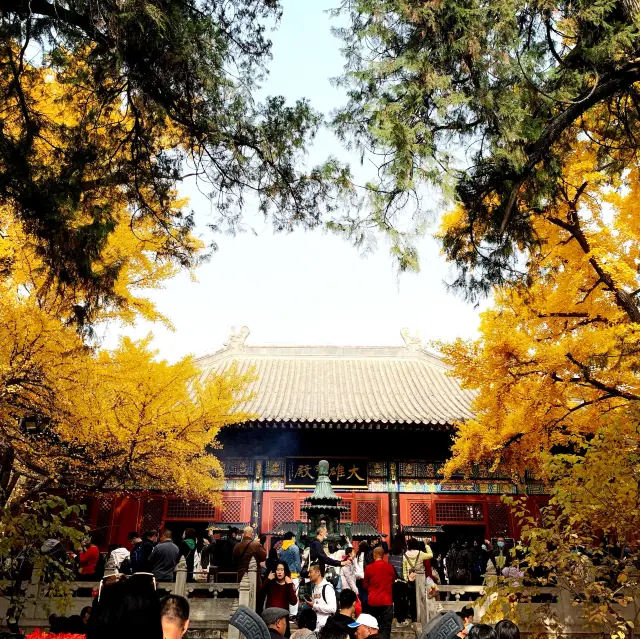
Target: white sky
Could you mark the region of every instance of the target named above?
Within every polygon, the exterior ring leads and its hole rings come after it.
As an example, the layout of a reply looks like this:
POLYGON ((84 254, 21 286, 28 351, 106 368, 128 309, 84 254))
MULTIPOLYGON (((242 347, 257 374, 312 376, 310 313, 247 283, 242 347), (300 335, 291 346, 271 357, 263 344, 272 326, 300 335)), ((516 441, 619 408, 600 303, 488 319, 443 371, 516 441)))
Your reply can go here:
MULTIPOLYGON (((232 326, 248 325, 251 331, 248 344, 401 345, 400 329, 406 326, 419 332, 424 341, 475 336, 479 310, 447 291, 443 281, 453 279, 434 239, 426 238, 421 244, 421 273, 397 275, 386 247, 381 241, 377 251, 364 257, 346 241, 320 231, 273 235, 268 224, 259 223, 257 236, 247 233, 234 237, 222 236, 214 238, 220 247, 211 260, 197 271, 197 283, 184 273, 167 284, 164 290, 149 295, 172 321, 176 330, 172 332, 160 326, 141 322, 135 327, 109 326, 103 330, 104 346, 113 347, 122 333, 138 338, 152 331, 161 357, 174 360, 190 352, 200 356, 219 349, 232 326)), ((274 56, 264 94, 283 95, 290 101, 307 96, 315 109, 327 114, 345 102, 344 91, 333 88, 328 79, 340 75, 343 63, 338 42, 330 33, 331 21, 325 10, 337 5, 339 0, 284 0, 284 15, 278 30, 272 34, 274 56)), ((314 145, 309 161, 315 164, 330 154, 352 162, 358 159, 349 156, 331 134, 323 132, 314 145)), ((206 240, 208 202, 194 190, 184 189, 198 215, 199 230, 206 240)))

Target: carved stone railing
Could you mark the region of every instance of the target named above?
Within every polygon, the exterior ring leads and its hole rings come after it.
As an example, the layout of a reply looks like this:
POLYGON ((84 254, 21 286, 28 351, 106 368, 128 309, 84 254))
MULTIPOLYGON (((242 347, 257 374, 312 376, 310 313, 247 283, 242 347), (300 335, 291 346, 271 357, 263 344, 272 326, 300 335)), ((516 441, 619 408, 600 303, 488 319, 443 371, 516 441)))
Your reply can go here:
MULTIPOLYGON (((187 582, 187 567, 183 557, 177 566, 175 582, 160 582, 156 584, 157 590, 187 597, 190 602, 190 626, 195 630, 216 630, 222 633, 229 628, 229 639, 239 639, 238 630, 229 626, 229 619, 240 604, 255 610, 256 604, 257 565, 255 559, 251 560, 248 572, 244 576, 241 583, 187 582)), ((96 582, 75 581, 68 584, 72 595, 68 606, 63 610, 63 600, 47 596, 48 586, 40 577, 39 573, 35 572, 26 590, 25 603, 19 623, 21 630, 28 632, 35 628, 48 628, 48 617, 52 612, 68 616, 79 615, 84 606, 92 606, 93 594, 100 585, 96 582)), ((9 603, 7 598, 0 598, 0 626, 4 624, 9 603)))
MULTIPOLYGON (((255 611, 256 609, 257 587, 257 563, 253 556, 250 562, 248 571, 243 577, 239 585, 239 596, 233 609, 231 614, 235 613, 240 605, 245 606, 255 611)), ((228 627, 228 639, 240 639, 241 635, 238 628, 229 624, 228 627)))
MULTIPOLYGON (((603 629, 587 625, 584 615, 584 606, 578 602, 569 590, 556 587, 536 587, 532 588, 518 588, 518 610, 520 630, 526 633, 571 634, 585 634, 602 635, 603 629)), ((416 599, 417 621, 424 626, 434 616, 444 612, 457 612, 466 607, 473 607, 475 623, 482 620, 488 607, 497 595, 493 594, 483 601, 487 586, 455 585, 437 585, 438 592, 435 598, 427 601, 426 592, 426 579, 424 573, 417 570, 416 581, 416 599)), ((624 607, 616 605, 616 609, 625 620, 634 622, 640 610, 636 604, 630 604, 624 607)))

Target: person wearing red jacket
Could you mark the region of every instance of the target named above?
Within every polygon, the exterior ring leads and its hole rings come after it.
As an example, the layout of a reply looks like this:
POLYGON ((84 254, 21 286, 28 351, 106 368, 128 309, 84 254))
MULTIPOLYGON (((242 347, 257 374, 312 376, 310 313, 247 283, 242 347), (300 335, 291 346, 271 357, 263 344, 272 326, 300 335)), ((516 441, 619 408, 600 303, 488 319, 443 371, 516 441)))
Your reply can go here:
MULTIPOLYGON (((258 601, 264 600, 264 609, 271 608, 279 608, 288 610, 290 606, 298 603, 297 597, 293 582, 290 576, 290 570, 288 564, 284 561, 278 561, 276 565, 275 572, 271 571, 264 581, 258 593, 258 601)), ((290 637, 289 619, 287 618, 285 637, 290 637)))
POLYGON ((81 580, 93 580, 96 576, 96 571, 100 556, 99 549, 93 542, 90 536, 88 538, 84 540, 78 554, 79 566, 80 566, 79 573, 81 580))
POLYGON ((382 639, 390 639, 391 629, 393 618, 393 604, 392 591, 396 576, 394 567, 384 560, 384 549, 379 545, 373 552, 374 562, 366 567, 363 584, 368 593, 368 612, 377 619, 379 626, 379 633, 382 639))

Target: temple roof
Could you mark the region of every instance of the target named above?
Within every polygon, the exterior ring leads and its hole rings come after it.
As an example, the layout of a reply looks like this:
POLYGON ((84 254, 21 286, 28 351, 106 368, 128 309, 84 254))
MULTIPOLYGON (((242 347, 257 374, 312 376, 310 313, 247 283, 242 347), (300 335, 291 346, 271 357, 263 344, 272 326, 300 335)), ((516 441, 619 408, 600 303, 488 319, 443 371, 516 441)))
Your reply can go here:
POLYGON ((250 330, 245 327, 231 337, 223 349, 195 360, 204 373, 225 373, 235 361, 239 373, 245 373, 252 369, 258 378, 249 388, 253 396, 242 408, 256 416, 256 422, 278 423, 375 423, 386 424, 449 425, 472 417, 471 404, 475 396, 474 391, 462 390, 457 380, 449 375, 449 369, 436 354, 429 352, 418 339, 410 337, 407 330, 401 331, 406 346, 376 347, 299 346, 253 346, 245 343, 250 330))

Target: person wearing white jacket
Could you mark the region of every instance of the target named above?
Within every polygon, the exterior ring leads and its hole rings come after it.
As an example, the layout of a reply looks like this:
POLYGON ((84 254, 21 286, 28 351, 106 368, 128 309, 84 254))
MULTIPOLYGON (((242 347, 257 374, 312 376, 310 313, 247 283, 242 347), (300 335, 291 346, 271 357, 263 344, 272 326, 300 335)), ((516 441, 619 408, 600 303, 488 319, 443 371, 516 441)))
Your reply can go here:
POLYGON ((113 559, 116 569, 119 570, 122 564, 125 559, 130 559, 130 552, 122 545, 120 545, 112 551, 110 555, 111 559, 113 559))
MULTIPOLYGON (((362 552, 360 548, 353 561, 353 563, 355 574, 356 579, 364 579, 365 562, 365 558, 366 552, 362 552)), ((366 544, 360 544, 361 547, 366 544)))
POLYGON ((335 591, 333 587, 329 582, 325 580, 322 574, 320 564, 314 563, 309 568, 309 579, 314 585, 311 601, 306 599, 306 603, 312 607, 317 616, 316 632, 322 629, 326 623, 329 616, 334 614, 337 610, 337 601, 335 591))

